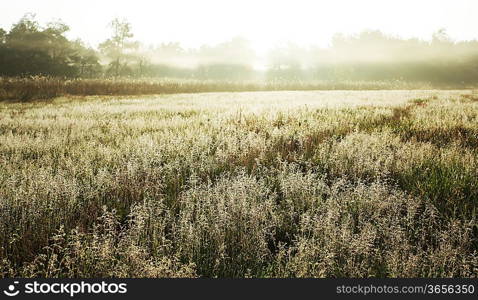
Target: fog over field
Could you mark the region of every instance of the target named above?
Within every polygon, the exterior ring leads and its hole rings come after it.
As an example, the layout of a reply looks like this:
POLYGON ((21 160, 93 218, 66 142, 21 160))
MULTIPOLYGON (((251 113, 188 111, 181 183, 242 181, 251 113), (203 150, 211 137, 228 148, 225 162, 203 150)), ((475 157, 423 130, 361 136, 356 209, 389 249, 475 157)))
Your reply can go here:
POLYGON ((476 278, 478 274, 478 24, 478 2, 469 0, 415 1, 342 0, 334 1, 223 1, 215 0, 193 1, 100 1, 21 0, 4 2, 0 11, 0 278, 354 278, 476 278))
POLYGON ((276 81, 281 80, 307 81, 316 80, 338 81, 351 80, 417 82, 448 88, 462 88, 474 85, 478 76, 478 46, 476 29, 478 22, 472 13, 478 9, 476 1, 404 1, 387 3, 373 0, 359 1, 254 1, 234 2, 210 0, 199 3, 192 1, 162 2, 138 1, 132 6, 130 1, 72 2, 53 0, 39 2, 25 0, 9 4, 8 10, 3 10, 0 25, 0 76, 46 75, 72 78, 119 77, 150 78, 177 78, 184 79, 276 81))

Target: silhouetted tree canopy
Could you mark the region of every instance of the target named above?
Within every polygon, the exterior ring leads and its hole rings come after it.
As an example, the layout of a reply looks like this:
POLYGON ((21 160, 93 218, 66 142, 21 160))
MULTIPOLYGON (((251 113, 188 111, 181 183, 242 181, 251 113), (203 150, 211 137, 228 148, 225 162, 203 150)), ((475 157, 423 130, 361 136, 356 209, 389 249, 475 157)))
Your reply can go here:
POLYGON ((82 43, 69 41, 65 36, 65 32, 69 31, 69 27, 60 21, 49 23, 45 27, 41 27, 35 19, 35 15, 27 14, 16 23, 12 27, 8 33, 2 29, 0 31, 0 75, 7 76, 46 75, 67 77, 86 76, 97 76, 100 66, 95 51, 86 47, 82 43))

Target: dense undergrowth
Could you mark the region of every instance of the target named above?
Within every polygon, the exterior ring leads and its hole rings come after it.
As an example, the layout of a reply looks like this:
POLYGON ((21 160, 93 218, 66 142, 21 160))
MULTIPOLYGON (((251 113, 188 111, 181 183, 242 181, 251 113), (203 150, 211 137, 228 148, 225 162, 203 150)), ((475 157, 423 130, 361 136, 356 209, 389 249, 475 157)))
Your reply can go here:
POLYGON ((401 81, 311 81, 287 80, 241 81, 213 80, 161 79, 133 79, 129 78, 91 79, 69 79, 50 77, 33 76, 29 77, 16 78, 0 77, 0 100, 17 100, 21 101, 46 100, 62 96, 114 95, 118 96, 127 95, 143 95, 166 94, 212 92, 264 91, 309 90, 383 90, 430 89, 431 85, 427 83, 409 83, 401 81))

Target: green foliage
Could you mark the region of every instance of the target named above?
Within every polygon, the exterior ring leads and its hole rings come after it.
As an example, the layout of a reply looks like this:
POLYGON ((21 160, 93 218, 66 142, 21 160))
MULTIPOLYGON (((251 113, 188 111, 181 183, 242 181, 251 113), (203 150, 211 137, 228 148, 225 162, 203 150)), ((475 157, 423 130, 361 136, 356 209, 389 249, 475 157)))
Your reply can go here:
POLYGON ((46 27, 41 27, 35 19, 35 15, 25 15, 21 20, 12 27, 8 33, 2 30, 0 33, 0 76, 12 76, 45 75, 64 77, 91 76, 97 76, 100 67, 96 53, 79 42, 73 42, 68 40, 64 35, 70 28, 65 24, 60 22, 48 23, 46 27))
POLYGON ((110 62, 108 72, 109 72, 116 77, 123 75, 127 72, 127 63, 126 58, 128 50, 136 47, 136 43, 130 40, 133 36, 131 29, 131 24, 125 20, 121 20, 116 18, 109 25, 113 32, 112 37, 101 44, 99 46, 100 51, 107 57, 109 58, 110 62))

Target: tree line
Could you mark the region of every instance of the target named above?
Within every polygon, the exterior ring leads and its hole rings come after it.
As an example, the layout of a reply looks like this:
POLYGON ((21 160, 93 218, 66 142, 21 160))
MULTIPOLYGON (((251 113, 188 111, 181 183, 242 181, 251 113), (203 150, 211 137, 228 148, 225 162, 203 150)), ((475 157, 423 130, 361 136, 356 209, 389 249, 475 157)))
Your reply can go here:
POLYGON ((444 30, 437 31, 430 41, 415 39, 407 39, 386 35, 379 31, 366 31, 352 36, 336 35, 328 48, 312 47, 300 47, 291 43, 272 48, 265 56, 259 56, 245 38, 237 38, 212 46, 205 45, 196 49, 185 49, 178 43, 165 43, 154 46, 147 46, 134 40, 131 24, 123 19, 115 19, 109 24, 112 35, 95 49, 88 46, 80 40, 69 40, 66 35, 70 28, 62 22, 58 21, 41 26, 32 14, 28 14, 23 17, 7 31, 0 28, 0 76, 24 76, 41 75, 70 78, 99 77, 161 77, 207 79, 248 80, 266 79, 271 80, 382 80, 420 81, 441 84, 475 84, 478 78, 478 40, 457 42, 450 39, 444 30))
POLYGON ((8 33, 0 27, 0 76, 16 76, 45 75, 67 77, 93 77, 98 75, 101 71, 101 66, 96 52, 94 49, 86 47, 80 40, 71 41, 66 38, 65 34, 70 28, 65 24, 61 22, 52 22, 43 27, 34 19, 34 15, 28 14, 19 20, 19 22, 13 25, 8 33))

